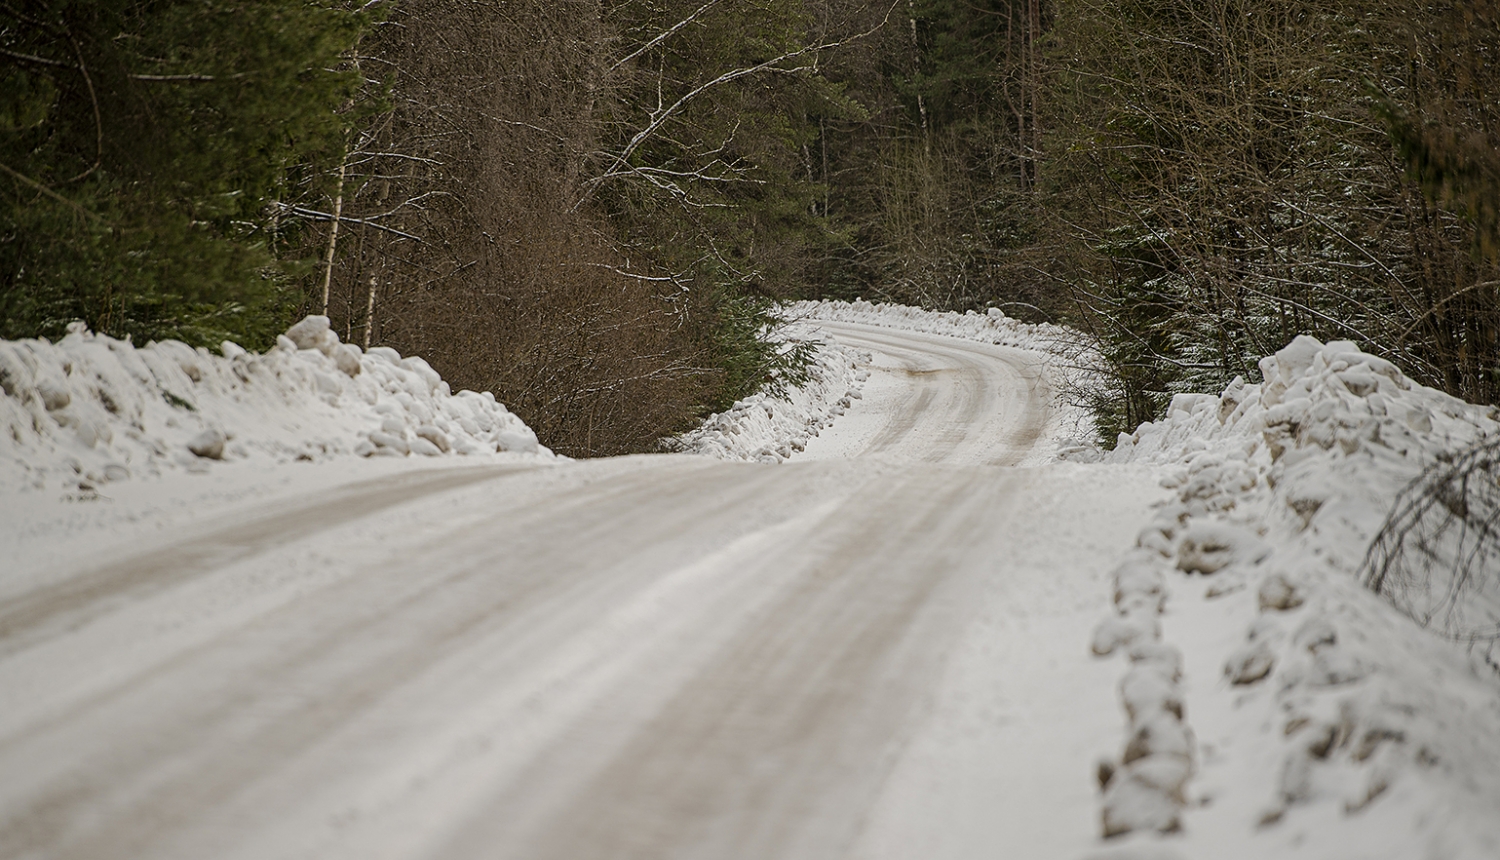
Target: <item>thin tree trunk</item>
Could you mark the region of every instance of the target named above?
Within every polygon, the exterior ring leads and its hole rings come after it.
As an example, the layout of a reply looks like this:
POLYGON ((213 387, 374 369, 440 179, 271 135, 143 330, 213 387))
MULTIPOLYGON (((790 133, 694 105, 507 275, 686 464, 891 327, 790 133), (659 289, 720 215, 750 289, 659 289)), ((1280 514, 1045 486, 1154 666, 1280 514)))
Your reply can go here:
POLYGON ((1040 72, 1040 65, 1037 58, 1037 43, 1040 39, 1041 17, 1041 0, 1030 0, 1028 13, 1029 21, 1027 42, 1028 52, 1028 75, 1030 79, 1030 128, 1031 138, 1029 142, 1031 170, 1030 182, 1033 189, 1038 185, 1041 138, 1039 118, 1039 99, 1041 87, 1040 72))
POLYGON ((348 160, 348 148, 346 147, 340 165, 333 210, 333 217, 325 257, 321 301, 321 314, 327 316, 329 309, 331 278, 339 232, 344 189, 348 160))
POLYGON ((825 219, 829 216, 830 208, 830 190, 828 148, 827 143, 828 135, 825 118, 820 117, 819 122, 821 153, 821 173, 823 189, 823 215, 825 219))
MULTIPOLYGON (((919 36, 917 23, 914 12, 914 0, 908 0, 908 13, 911 35, 912 63, 914 74, 920 75, 921 69, 919 36)), ((930 142, 928 116, 924 98, 919 89, 917 99, 925 155, 930 156, 930 142)))
POLYGON ((363 349, 367 351, 370 347, 372 336, 372 332, 375 320, 374 316, 377 284, 377 276, 372 276, 369 280, 369 286, 367 296, 366 319, 363 337, 363 349))

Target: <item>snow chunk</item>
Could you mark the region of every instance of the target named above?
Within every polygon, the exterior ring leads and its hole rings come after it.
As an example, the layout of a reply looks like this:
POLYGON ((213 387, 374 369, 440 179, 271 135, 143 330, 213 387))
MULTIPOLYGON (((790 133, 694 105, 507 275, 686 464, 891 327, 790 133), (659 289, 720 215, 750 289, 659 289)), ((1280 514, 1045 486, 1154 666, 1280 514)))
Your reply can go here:
POLYGON ((326 335, 331 334, 329 317, 323 316, 314 316, 310 315, 288 329, 285 335, 298 349, 319 349, 326 335))
POLYGON ((1092 653, 1099 656, 1106 656, 1123 646, 1128 646, 1139 641, 1153 641, 1160 638, 1160 624, 1154 612, 1142 612, 1131 615, 1107 618, 1097 625, 1090 645, 1092 653))
POLYGON ((223 459, 225 444, 227 440, 222 432, 216 429, 210 428, 195 436, 187 445, 188 449, 195 455, 206 459, 218 460, 223 459))
POLYGON ((1153 784, 1153 777, 1159 777, 1154 768, 1148 767, 1126 768, 1123 774, 1116 775, 1104 797, 1102 813, 1104 835, 1109 838, 1135 831, 1175 832, 1181 828, 1179 816, 1180 805, 1153 784))
POLYGON ((1269 554, 1269 547, 1254 534, 1243 528, 1222 522, 1194 521, 1184 532, 1178 547, 1178 568, 1187 573, 1213 574, 1235 563, 1256 564, 1269 554))

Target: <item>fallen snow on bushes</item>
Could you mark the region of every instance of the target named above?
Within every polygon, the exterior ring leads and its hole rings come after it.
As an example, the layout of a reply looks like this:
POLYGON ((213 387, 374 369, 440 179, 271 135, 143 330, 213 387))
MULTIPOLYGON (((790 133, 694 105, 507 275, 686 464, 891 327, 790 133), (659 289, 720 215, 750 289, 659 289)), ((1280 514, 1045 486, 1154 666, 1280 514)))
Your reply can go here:
POLYGON ((1440 458, 1500 431, 1493 413, 1415 383, 1390 364, 1347 343, 1300 338, 1262 363, 1263 385, 1236 380, 1222 395, 1178 395, 1165 418, 1122 437, 1108 460, 1163 465, 1178 499, 1160 511, 1115 572, 1115 614, 1100 623, 1092 646, 1097 654, 1126 652, 1130 665, 1120 687, 1128 728, 1121 757, 1100 763, 1104 828, 1130 846, 1181 851, 1182 857, 1411 858, 1500 858, 1500 677, 1485 658, 1420 626, 1360 585, 1360 565, 1399 491, 1440 458), (1144 833, 1182 830, 1160 845, 1144 833))
POLYGON ((56 344, 40 339, 0 342, 0 484, 11 489, 62 489, 87 498, 108 483, 179 471, 202 472, 222 462, 320 460, 342 456, 477 455, 508 451, 550 456, 527 426, 488 393, 450 392, 448 384, 420 357, 403 357, 389 347, 362 351, 339 341, 325 317, 313 316, 292 327, 271 351, 257 356, 227 341, 218 355, 173 340, 138 346, 75 326, 56 344))
POLYGON ((1086 360, 1093 355, 1084 338, 1075 330, 1051 324, 1028 324, 1007 316, 997 308, 989 308, 985 314, 929 311, 905 305, 872 303, 862 300, 852 302, 830 301, 804 301, 785 305, 784 312, 789 320, 825 320, 858 323, 953 337, 1044 352, 1066 358, 1086 360))
POLYGON ((782 344, 810 342, 815 345, 806 383, 779 393, 761 392, 742 399, 723 412, 712 415, 697 428, 663 442, 666 449, 729 460, 780 462, 805 449, 808 440, 830 425, 858 398, 869 373, 858 366, 870 362, 868 354, 819 338, 804 326, 794 323, 783 328, 775 335, 782 344))

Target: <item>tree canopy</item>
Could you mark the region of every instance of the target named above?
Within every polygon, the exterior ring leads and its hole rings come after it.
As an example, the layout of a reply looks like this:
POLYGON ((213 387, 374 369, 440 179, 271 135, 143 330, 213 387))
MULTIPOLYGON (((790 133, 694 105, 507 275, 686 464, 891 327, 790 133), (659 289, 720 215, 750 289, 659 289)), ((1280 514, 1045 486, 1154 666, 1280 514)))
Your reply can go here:
POLYGON ((207 344, 229 337, 264 346, 282 320, 277 306, 302 300, 287 278, 296 261, 279 257, 280 208, 314 192, 331 158, 336 158, 359 77, 344 59, 372 19, 339 3, 299 0, 32 0, 0 6, 0 266, 3 335, 59 334, 73 318, 116 336, 174 337, 207 344))
POLYGON ((86 0, 0 0, 0 336, 59 335, 74 318, 113 334, 264 346, 295 314, 326 311, 347 341, 420 354, 458 385, 495 391, 562 452, 586 455, 636 450, 755 389, 795 378, 803 353, 785 353, 763 339, 779 298, 861 297, 1070 323, 1097 337, 1113 386, 1094 403, 1105 437, 1159 414, 1173 393, 1220 387, 1299 333, 1358 341, 1423 381, 1474 401, 1500 402, 1500 228, 1496 228, 1500 7, 1495 0, 1415 7, 1386 0, 882 0, 86 0))

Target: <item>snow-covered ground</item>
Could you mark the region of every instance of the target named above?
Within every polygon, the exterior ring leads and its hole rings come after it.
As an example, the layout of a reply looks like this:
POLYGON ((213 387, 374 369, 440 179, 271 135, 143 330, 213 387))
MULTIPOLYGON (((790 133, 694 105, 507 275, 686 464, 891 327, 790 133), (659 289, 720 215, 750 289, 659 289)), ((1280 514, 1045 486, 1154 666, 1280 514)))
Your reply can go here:
MULTIPOLYGON (((435 465, 458 457, 471 462, 553 460, 528 427, 488 393, 452 392, 421 357, 403 357, 387 347, 368 351, 340 343, 325 317, 310 317, 281 336, 278 347, 260 356, 226 342, 218 355, 171 341, 141 346, 89 332, 80 325, 56 344, 40 340, 0 342, 0 539, 21 571, 44 571, 73 552, 77 534, 128 536, 173 528, 242 505, 324 490, 340 484, 435 465)), ((13 576, 0 584, 0 594, 17 584, 13 576)))
MULTIPOLYGON (((1142 846, 1199 857, 1498 857, 1500 847, 1500 705, 1494 651, 1487 642, 1455 644, 1419 626, 1362 586, 1364 557, 1401 490, 1443 458, 1500 432, 1495 413, 1413 383, 1389 363, 1344 344, 1301 338, 1262 364, 1267 386, 1237 382, 1221 395, 1179 395, 1163 422, 1144 425, 1107 455, 1073 441, 1087 434, 1054 427, 1049 437, 1066 439, 1063 457, 1156 465, 1178 498, 1162 508, 1113 572, 1114 612, 1098 626, 1091 644, 1096 653, 1130 655, 1119 685, 1127 721, 1118 753, 1102 760, 1102 823, 1125 854, 1142 846), (1171 830, 1167 839, 1140 834, 1171 830)), ((829 353, 864 347, 850 366, 877 364, 860 327, 881 327, 1021 347, 1052 358, 1042 365, 1058 390, 1087 383, 1091 357, 1072 332, 1052 326, 1028 326, 999 314, 957 314, 859 302, 794 304, 799 336, 831 335, 829 353), (820 321, 855 323, 856 328, 818 327, 820 321)), ((722 420, 699 433, 733 431, 753 439, 753 430, 722 420)), ((851 425, 878 406, 853 412, 837 438, 847 451, 851 425)), ((804 439, 795 448, 817 454, 829 445, 804 439)), ((1437 582, 1429 590, 1444 594, 1452 583, 1437 582)))
POLYGON ((1493 415, 1420 386, 1348 344, 1299 340, 1263 364, 1267 383, 1176 399, 1169 415, 1100 453, 1068 393, 1089 384, 1091 354, 1075 333, 989 314, 953 315, 861 303, 801 303, 782 337, 822 341, 808 385, 783 397, 750 397, 674 443, 684 453, 580 462, 554 457, 492 396, 450 392, 421 360, 344 346, 314 317, 263 356, 159 344, 139 348, 78 330, 57 344, 0 342, 0 542, 0 857, 790 857, 1327 858, 1486 858, 1500 855, 1500 682, 1484 659, 1424 629, 1359 585, 1358 568, 1397 491, 1439 457, 1498 429, 1493 415))
MULTIPOLYGON (((1117 614, 1099 628, 1096 651, 1153 640, 1169 649, 1182 674, 1133 653, 1121 696, 1136 712, 1104 804, 1122 823, 1179 820, 1184 832, 1170 840, 1183 856, 1349 858, 1500 858, 1500 678, 1487 647, 1453 642, 1417 624, 1363 586, 1361 566, 1399 491, 1427 468, 1500 430, 1495 413, 1414 383, 1389 363, 1342 341, 1325 344, 1302 336, 1262 363, 1263 385, 1235 381, 1222 395, 1178 395, 1165 419, 1121 438, 1111 462, 1160 464, 1178 498, 1161 509, 1117 570, 1117 614), (1154 731, 1164 707, 1185 708, 1187 768, 1162 781, 1162 757, 1153 755, 1154 731)), ((1448 592, 1452 580, 1432 586, 1448 592)))

